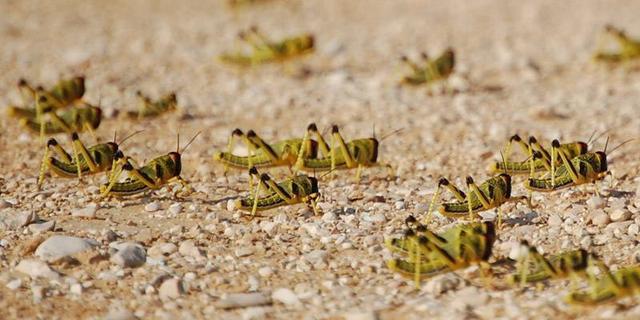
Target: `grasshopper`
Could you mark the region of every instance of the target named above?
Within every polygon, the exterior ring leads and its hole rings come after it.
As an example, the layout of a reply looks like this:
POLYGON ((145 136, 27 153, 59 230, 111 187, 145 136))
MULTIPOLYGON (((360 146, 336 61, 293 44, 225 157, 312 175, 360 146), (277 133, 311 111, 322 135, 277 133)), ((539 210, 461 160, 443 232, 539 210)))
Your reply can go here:
POLYGON ((498 212, 498 228, 500 228, 502 222, 501 205, 510 201, 525 200, 531 206, 529 198, 525 196, 511 197, 511 176, 505 173, 491 177, 478 186, 470 175, 466 179, 468 194, 463 192, 445 178, 440 178, 436 191, 431 200, 427 215, 427 221, 429 221, 432 213, 432 209, 436 199, 437 199, 443 186, 450 191, 451 191, 457 200, 457 202, 451 202, 443 203, 439 206, 438 210, 443 216, 457 218, 462 218, 466 217, 473 219, 475 213, 492 209, 497 208, 498 212))
POLYGON ((599 61, 612 63, 625 62, 639 58, 640 58, 640 40, 632 39, 627 36, 625 32, 610 25, 606 25, 605 28, 605 33, 613 37, 618 43, 620 48, 620 52, 608 52, 598 51, 593 55, 594 60, 599 61))
MULTIPOLYGON (((294 167, 296 171, 332 171, 338 169, 357 169, 356 174, 356 180, 360 179, 361 172, 364 167, 376 167, 385 166, 389 171, 389 175, 393 177, 393 170, 392 165, 378 162, 379 141, 376 137, 368 138, 356 139, 346 143, 340 133, 337 125, 333 125, 331 134, 332 142, 330 147, 320 133, 319 133, 315 124, 310 124, 303 139, 303 148, 309 144, 305 143, 310 140, 310 135, 315 135, 317 139, 318 148, 325 157, 306 157, 302 156, 306 152, 300 152, 294 167)), ((398 132, 397 130, 391 134, 398 132)))
POLYGON ((40 189, 44 180, 45 171, 50 171, 61 177, 68 178, 72 178, 76 176, 80 178, 84 175, 86 175, 109 171, 112 175, 116 167, 121 164, 124 157, 123 153, 119 150, 119 146, 128 139, 141 131, 137 131, 126 137, 118 144, 116 141, 116 136, 114 133, 114 141, 95 145, 88 148, 80 141, 78 134, 74 132, 71 136, 73 151, 73 156, 63 149, 56 139, 52 138, 48 140, 40 169, 38 184, 38 190, 40 189), (52 150, 58 157, 50 157, 50 150, 52 150))
POLYGON ((177 98, 175 93, 170 93, 156 101, 153 101, 148 97, 143 94, 139 91, 137 91, 136 94, 139 98, 141 102, 137 111, 130 111, 126 114, 131 118, 140 120, 144 118, 152 118, 161 115, 161 114, 175 110, 177 107, 177 98))
POLYGON ((257 211, 267 210, 281 206, 290 205, 301 203, 306 203, 310 205, 317 216, 318 214, 316 202, 320 195, 318 185, 318 180, 314 177, 310 177, 306 175, 297 175, 276 184, 267 173, 259 174, 257 168, 253 167, 249 170, 249 175, 259 180, 255 190, 250 190, 251 196, 236 200, 235 207, 241 210, 251 211, 251 215, 254 217, 257 211))
POLYGON ((53 109, 60 109, 73 104, 82 99, 85 92, 85 77, 73 77, 75 78, 61 80, 48 91, 40 87, 33 88, 25 79, 20 79, 17 85, 22 97, 24 107, 9 106, 8 111, 9 115, 19 118, 30 117, 35 117, 37 111, 34 104, 36 96, 43 95, 47 97, 47 103, 46 107, 53 109))
POLYGON ((595 305, 608 302, 627 296, 631 296, 635 294, 640 294, 640 266, 634 266, 621 269, 612 273, 608 271, 598 278, 591 273, 588 273, 589 277, 589 288, 584 291, 573 291, 566 297, 566 301, 572 304, 587 305, 595 305))
MULTIPOLYGON (((150 161, 145 165, 139 168, 134 168, 130 162, 130 158, 126 157, 120 170, 116 173, 111 175, 110 181, 100 187, 102 196, 112 195, 118 197, 128 196, 141 193, 150 190, 156 190, 169 183, 174 182, 178 182, 185 188, 189 189, 188 183, 180 176, 182 167, 179 140, 179 134, 177 140, 177 147, 175 152, 170 152, 166 155, 160 156, 150 161), (128 173, 128 178, 122 182, 118 182, 122 172, 128 173)), ((182 152, 186 150, 200 133, 199 131, 186 145, 182 152)))
POLYGON ((257 27, 253 26, 246 32, 240 32, 239 38, 250 45, 254 51, 250 54, 246 54, 241 52, 233 53, 223 53, 219 58, 222 62, 244 66, 250 66, 272 62, 277 62, 314 52, 314 36, 310 34, 305 34, 298 36, 284 39, 280 41, 272 41, 258 31, 257 27))
POLYGON ((443 80, 445 80, 453 73, 455 65, 455 56, 454 52, 451 48, 447 48, 440 56, 435 59, 430 59, 426 53, 421 54, 422 61, 418 62, 414 62, 405 56, 401 57, 401 61, 409 66, 412 70, 411 74, 402 78, 401 84, 416 85, 429 84, 443 80))
POLYGON ((473 264, 479 263, 486 268, 486 262, 491 255, 492 247, 495 240, 495 227, 490 221, 482 223, 474 223, 453 227, 438 235, 433 234, 422 225, 418 225, 415 231, 409 228, 405 234, 404 238, 387 240, 386 245, 393 251, 409 254, 407 260, 398 258, 387 261, 387 266, 392 270, 404 276, 413 278, 417 288, 423 278, 428 278, 443 273, 465 268, 473 264))
POLYGON ((521 286, 526 283, 537 282, 549 279, 559 279, 569 277, 575 278, 580 275, 584 275, 588 268, 594 266, 602 268, 604 264, 592 254, 583 249, 573 250, 565 252, 546 258, 538 252, 536 248, 528 245, 527 241, 523 241, 521 245, 527 248, 527 254, 519 262, 518 267, 518 271, 508 277, 508 282, 512 284, 520 283, 521 286))
MULTIPOLYGON (((497 161, 490 166, 489 170, 494 173, 503 172, 508 172, 511 174, 531 174, 535 172, 546 171, 551 170, 551 157, 549 153, 538 141, 535 137, 530 136, 528 143, 523 141, 517 134, 512 136, 507 144, 504 158, 508 159, 511 153, 511 145, 516 142, 529 157, 527 160, 516 162, 504 160, 502 162, 497 161)), ((559 150, 567 155, 568 158, 573 158, 579 155, 584 154, 588 151, 588 144, 580 140, 575 142, 565 143, 560 145, 559 150)), ((559 165, 561 161, 557 159, 555 164, 559 165)))
MULTIPOLYGON (((229 167, 240 169, 249 169, 254 166, 260 168, 282 166, 292 167, 296 161, 303 143, 303 139, 290 139, 268 144, 252 130, 249 130, 246 135, 239 129, 235 129, 232 133, 228 143, 227 152, 218 152, 214 154, 214 160, 218 161, 224 164, 226 173, 229 167), (249 149, 249 156, 239 156, 232 153, 236 139, 240 139, 249 149)), ((315 158, 317 155, 318 143, 313 140, 308 140, 304 151, 303 158, 315 158)))
MULTIPOLYGON (((552 144, 551 161, 551 168, 549 177, 539 179, 531 177, 525 183, 525 188, 533 191, 544 192, 549 192, 561 189, 589 183, 595 183, 610 174, 607 163, 606 146, 604 151, 590 152, 579 155, 571 159, 563 152, 559 151, 560 145, 559 140, 553 140, 552 144), (553 164, 557 161, 554 161, 559 154, 562 164, 556 168, 553 164)), ((596 193, 599 195, 598 189, 596 184, 596 193)))

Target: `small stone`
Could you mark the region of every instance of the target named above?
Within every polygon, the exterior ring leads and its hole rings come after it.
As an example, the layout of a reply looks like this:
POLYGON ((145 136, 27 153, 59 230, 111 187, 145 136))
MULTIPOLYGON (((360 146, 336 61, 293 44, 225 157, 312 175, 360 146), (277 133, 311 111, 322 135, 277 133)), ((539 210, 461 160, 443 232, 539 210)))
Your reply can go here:
POLYGON ((343 314, 341 318, 345 320, 376 320, 379 318, 376 312, 374 311, 353 311, 355 312, 350 312, 343 314))
POLYGON ((110 260, 111 262, 124 268, 136 268, 141 266, 145 264, 146 260, 146 252, 144 248, 140 245, 135 243, 125 243, 120 245, 118 250, 115 254, 111 256, 110 260))
POLYGON ((241 308, 257 306, 264 305, 268 305, 272 303, 271 297, 259 292, 253 293, 235 293, 229 294, 225 297, 218 301, 217 307, 222 309, 241 308))
POLYGON ((40 285, 36 285, 35 283, 32 283, 31 288, 32 294, 32 298, 34 303, 38 303, 42 301, 42 300, 45 296, 45 289, 44 287, 40 285))
POLYGON ((154 257, 158 257, 167 256, 172 254, 178 250, 178 247, 174 244, 172 243, 161 242, 154 244, 148 251, 148 255, 154 257))
POLYGON ((104 318, 104 320, 134 320, 138 318, 134 315, 134 314, 127 310, 119 306, 113 308, 112 307, 104 318))
POLYGON ((363 220, 368 222, 377 223, 385 222, 386 220, 384 214, 380 213, 376 213, 372 214, 368 213, 365 213, 362 217, 363 220))
POLYGON ((235 251, 235 255, 238 257, 243 257, 247 256, 252 255, 254 251, 252 247, 243 246, 238 248, 235 251))
POLYGON ((54 230, 56 224, 55 220, 51 220, 43 223, 31 224, 28 227, 30 231, 34 234, 39 234, 50 231, 54 230))
POLYGON ((6 287, 11 290, 15 290, 21 287, 22 283, 22 280, 20 279, 15 279, 11 281, 9 281, 6 285, 6 287))
POLYGON ((21 261, 16 267, 16 271, 29 275, 32 279, 41 278, 45 278, 54 280, 59 279, 60 275, 55 271, 49 267, 47 263, 36 259, 27 259, 21 261))
POLYGON ((39 245, 34 254, 44 260, 56 260, 91 248, 100 244, 94 240, 68 236, 56 235, 49 238, 39 245))
POLYGON ((460 279, 457 277, 450 274, 446 274, 441 276, 435 277, 430 281, 426 284, 425 290, 430 293, 437 296, 456 288, 460 285, 460 279))
POLYGON ((621 208, 619 208, 610 213, 609 217, 611 221, 615 222, 629 220, 631 217, 631 212, 625 209, 621 208))
POLYGON ((600 197, 593 197, 586 201, 586 202, 589 207, 593 209, 601 209, 605 207, 606 203, 605 199, 604 199, 600 197))
POLYGON ((182 206, 181 203, 174 203, 170 205, 168 209, 169 212, 174 215, 178 215, 182 210, 182 206))
POLYGON ((554 214, 552 214, 548 219, 547 223, 551 226, 558 226, 562 225, 563 220, 558 215, 554 214))
POLYGON ((70 286, 70 292, 73 294, 77 295, 81 295, 83 291, 83 287, 82 286, 80 283, 75 283, 70 286))
POLYGON ((509 252, 508 257, 513 260, 517 260, 527 255, 528 253, 528 248, 522 244, 518 242, 513 242, 510 247, 511 247, 509 252))
POLYGON ((13 228, 11 229, 16 229, 27 226, 28 225, 37 221, 38 221, 38 217, 35 211, 25 211, 18 213, 12 220, 11 218, 9 225, 13 228))
POLYGON ((634 222, 634 224, 630 224, 627 230, 627 234, 630 236, 635 236, 639 234, 640 232, 640 228, 637 223, 636 225, 634 222))
POLYGON ((597 210, 591 214, 591 223, 597 226, 604 226, 606 225, 610 222, 609 217, 605 212, 601 210, 597 210))
POLYGON ((145 205, 144 210, 148 212, 154 212, 159 210, 160 209, 160 205, 158 201, 154 201, 145 205))
POLYGON ((72 210, 71 215, 77 217, 92 219, 96 217, 96 215, 98 208, 97 204, 89 204, 84 208, 76 209, 72 210))
POLYGON ((179 297, 184 291, 181 280, 176 278, 170 278, 170 279, 163 281, 159 289, 159 295, 161 299, 174 299, 179 297))
POLYGON ((0 210, 7 208, 9 208, 13 207, 13 205, 12 203, 7 201, 3 199, 1 199, 0 202, 0 210))
POLYGON ((291 290, 287 288, 279 288, 272 292, 272 300, 280 302, 286 305, 295 305, 300 304, 300 301, 296 294, 291 290))
POLYGON ((322 263, 326 262, 327 254, 326 250, 321 250, 317 249, 310 252, 304 255, 304 258, 312 264, 315 264, 322 263))
POLYGON ((180 246, 178 250, 180 254, 184 255, 182 256, 187 256, 195 258, 199 258, 204 257, 199 249, 195 244, 193 240, 186 240, 180 244, 180 246))
POLYGON ((337 215, 334 212, 330 211, 324 214, 321 219, 325 222, 332 222, 336 220, 337 219, 337 215))
POLYGON ((273 273, 273 269, 270 267, 266 266, 259 269, 258 270, 258 274, 263 277, 268 277, 272 275, 273 273))
POLYGON ((231 199, 230 198, 227 202, 226 207, 227 211, 235 211, 236 207, 235 201, 231 199))

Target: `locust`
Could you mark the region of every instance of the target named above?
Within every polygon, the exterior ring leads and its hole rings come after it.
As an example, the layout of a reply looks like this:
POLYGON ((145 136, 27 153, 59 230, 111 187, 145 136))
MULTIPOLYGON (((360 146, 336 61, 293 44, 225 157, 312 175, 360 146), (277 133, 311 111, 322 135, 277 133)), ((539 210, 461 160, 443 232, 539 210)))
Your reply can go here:
MULTIPOLYGON (((389 171, 390 176, 394 175, 392 166, 378 161, 379 149, 380 142, 375 136, 371 138, 364 138, 352 140, 347 143, 341 135, 337 125, 332 125, 331 142, 330 147, 317 129, 316 124, 310 124, 303 139, 303 148, 307 146, 311 136, 315 136, 317 139, 318 148, 325 157, 306 157, 302 156, 305 152, 300 153, 294 167, 295 171, 305 171, 309 172, 324 171, 331 171, 343 169, 356 169, 356 180, 360 179, 362 169, 366 167, 386 167, 389 171)), ((398 129, 390 134, 398 133, 398 129)), ((382 137, 381 141, 387 137, 382 137)))
MULTIPOLYGON (((176 151, 167 153, 152 160, 143 166, 138 168, 134 168, 129 157, 126 157, 122 166, 116 173, 112 175, 110 181, 100 187, 101 193, 103 197, 109 195, 121 197, 142 193, 151 190, 156 190, 172 182, 177 182, 181 184, 184 189, 189 190, 188 182, 181 177, 182 166, 179 139, 178 134, 176 151), (119 182, 120 177, 123 172, 127 173, 128 177, 124 181, 119 182)), ((187 144, 182 151, 183 153, 191 144, 200 133, 199 131, 187 144)))
POLYGON ((138 131, 131 134, 118 143, 116 141, 116 133, 112 142, 98 144, 87 148, 79 138, 77 133, 74 132, 71 136, 73 150, 72 155, 68 152, 53 138, 49 139, 46 146, 40 169, 38 184, 38 190, 40 189, 44 181, 45 172, 49 171, 63 178, 72 178, 76 177, 80 178, 84 175, 94 174, 104 172, 114 173, 114 169, 119 166, 124 158, 123 152, 118 147, 128 139, 141 131, 138 131), (55 153, 57 157, 50 156, 51 150, 55 153))
MULTIPOLYGON (((20 120, 20 124, 26 128, 36 133, 40 133, 41 136, 62 133, 72 134, 74 132, 82 132, 86 130, 92 133, 100 125, 102 118, 102 110, 98 107, 88 105, 82 107, 76 106, 70 107, 58 112, 54 111, 47 112, 33 117, 25 117, 20 120), (50 119, 44 119, 47 115, 50 119)), ((45 96, 39 96, 39 103, 46 104, 48 100, 45 96)))
POLYGON ((259 174, 255 166, 249 170, 249 175, 259 180, 255 190, 250 190, 250 196, 236 200, 235 204, 237 209, 251 211, 251 216, 254 217, 257 211, 269 210, 277 207, 302 203, 308 204, 317 216, 318 213, 316 202, 320 195, 318 185, 318 179, 303 174, 299 174, 283 181, 276 183, 267 173, 259 174))
MULTIPOLYGON (((218 152, 214 154, 214 160, 220 162, 225 166, 225 174, 230 166, 232 168, 248 170, 252 167, 262 168, 282 166, 292 167, 298 158, 300 149, 302 149, 303 139, 289 139, 275 142, 270 144, 266 142, 252 130, 249 130, 246 135, 242 130, 237 128, 232 133, 228 143, 226 152, 218 152), (249 155, 245 156, 236 155, 232 153, 236 139, 240 139, 249 149, 249 155)), ((312 140, 308 140, 304 149, 304 158, 315 158, 317 155, 318 145, 316 141, 312 140)))
POLYGON ((401 84, 414 85, 431 84, 440 81, 445 80, 453 73, 455 65, 455 54, 452 48, 447 48, 441 55, 434 59, 430 59, 426 53, 421 53, 421 61, 416 62, 412 61, 406 56, 401 57, 401 61, 406 64, 411 68, 411 73, 401 79, 401 84))
MULTIPOLYGON (((560 144, 557 139, 552 142, 551 162, 552 166, 548 177, 538 178, 529 178, 525 183, 525 187, 531 191, 544 192, 550 192, 569 187, 590 183, 595 183, 611 173, 608 170, 606 147, 605 151, 589 152, 579 155, 571 159, 563 152, 559 151, 560 144), (553 164, 557 156, 559 156, 562 164, 556 168, 553 164)), ((598 189, 596 184, 596 193, 599 195, 598 189)))
POLYGON ((593 56, 594 60, 604 62, 613 63, 626 62, 640 58, 640 40, 630 38, 624 31, 610 25, 605 25, 605 33, 617 41, 619 48, 619 52, 607 52, 598 50, 593 56))
POLYGON ((131 111, 127 112, 128 118, 136 119, 140 120, 144 118, 153 118, 170 111, 176 110, 177 106, 177 97, 175 93, 170 93, 162 97, 156 101, 154 101, 149 97, 144 95, 141 91, 137 91, 136 94, 140 100, 140 103, 137 111, 131 111))
MULTIPOLYGON (((496 173, 503 172, 508 172, 513 175, 522 174, 527 174, 531 175, 536 172, 547 171, 551 170, 551 158, 550 154, 538 141, 535 137, 530 136, 527 144, 520 136, 516 134, 512 136, 507 144, 505 154, 505 160, 495 162, 490 166, 489 171, 496 173), (511 161, 507 161, 511 153, 511 148, 514 143, 518 144, 525 153, 530 156, 525 160, 517 162, 511 161)), ((564 153, 570 159, 588 152, 588 143, 580 141, 566 143, 560 144, 559 151, 564 153)), ((556 159, 556 166, 561 163, 561 159, 556 159)))
POLYGON ((535 247, 531 246, 525 240, 520 244, 528 251, 525 255, 519 259, 518 270, 508 277, 508 282, 512 284, 521 284, 543 281, 549 279, 560 279, 570 277, 574 280, 579 276, 584 276, 590 267, 597 267, 606 269, 606 266, 594 255, 583 249, 572 250, 560 253, 547 258, 540 254, 535 247))
POLYGON ((218 57, 223 62, 243 66, 252 66, 267 63, 281 61, 311 53, 314 51, 315 40, 313 35, 309 34, 305 34, 288 38, 278 41, 273 41, 264 36, 255 26, 246 31, 239 34, 240 39, 250 45, 252 52, 248 54, 243 52, 225 53, 218 57))
POLYGON ((36 117, 38 112, 45 112, 52 109, 57 110, 75 104, 81 100, 85 92, 85 78, 80 76, 69 79, 65 79, 61 80, 49 90, 39 87, 34 88, 24 79, 20 79, 17 86, 23 101, 23 107, 13 106, 9 106, 7 110, 9 115, 17 118, 36 117), (47 100, 45 104, 41 104, 41 110, 36 110, 36 96, 45 96, 47 100))
POLYGON ((489 222, 460 225, 453 227, 438 235, 433 234, 424 227, 419 225, 415 230, 409 228, 403 238, 387 240, 386 245, 394 252, 400 252, 407 255, 407 259, 397 258, 387 261, 387 265, 389 269, 409 278, 413 278, 417 288, 422 280, 440 274, 465 268, 473 264, 480 264, 485 269, 487 261, 491 255, 493 244, 495 240, 495 229, 493 223, 489 222))
POLYGON ((585 290, 574 290, 567 295, 566 300, 568 303, 588 306, 611 302, 624 297, 640 294, 640 266, 633 266, 620 269, 614 272, 605 271, 600 277, 596 277, 593 273, 589 273, 589 287, 585 290))
POLYGON ((498 211, 498 228, 500 228, 502 223, 501 205, 511 201, 526 200, 529 206, 531 206, 529 198, 525 196, 513 197, 511 195, 512 185, 511 176, 505 173, 501 173, 488 179, 478 186, 470 175, 466 179, 468 194, 466 194, 451 183, 444 177, 439 179, 438 185, 430 203, 427 215, 427 221, 431 220, 430 219, 435 201, 439 197, 442 186, 452 192, 457 201, 453 202, 447 202, 440 204, 438 210, 443 216, 457 218, 465 218, 474 219, 476 213, 496 208, 498 211))

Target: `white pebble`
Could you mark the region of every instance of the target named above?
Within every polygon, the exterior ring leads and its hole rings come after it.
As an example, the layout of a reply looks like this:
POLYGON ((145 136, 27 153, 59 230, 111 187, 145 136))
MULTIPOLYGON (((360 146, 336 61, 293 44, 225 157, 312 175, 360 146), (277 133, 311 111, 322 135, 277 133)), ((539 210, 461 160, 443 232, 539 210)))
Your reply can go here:
POLYGON ((547 221, 548 225, 553 226, 559 226, 561 225, 563 221, 561 217, 555 214, 551 214, 547 221))
POLYGON ((271 304, 271 298, 260 292, 253 293, 235 293, 229 294, 225 297, 218 301, 217 306, 222 309, 241 308, 248 307, 271 304))
POLYGON ((35 211, 24 211, 19 213, 10 220, 10 226, 14 229, 16 229, 27 226, 32 223, 36 222, 39 219, 35 211))
POLYGON ((631 212, 627 210, 622 208, 619 208, 611 212, 609 216, 611 220, 615 222, 629 220, 631 217, 631 212))
POLYGON ((270 267, 267 266, 263 267, 258 270, 258 274, 263 277, 268 277, 272 275, 273 273, 273 269, 270 267))
POLYGON ((32 279, 41 278, 45 278, 55 280, 60 278, 59 274, 48 266, 48 264, 42 261, 34 259, 27 259, 21 261, 16 267, 16 271, 29 275, 32 279))
POLYGON ((179 203, 172 203, 174 204, 170 205, 168 210, 171 214, 175 215, 179 214, 182 210, 182 205, 179 203))
POLYGON ((597 210, 591 214, 591 223, 597 226, 604 226, 606 225, 610 222, 609 217, 605 212, 601 210, 597 210))
POLYGON ((34 234, 38 234, 54 230, 56 224, 55 220, 51 220, 43 223, 32 224, 28 226, 29 230, 34 234))
POLYGON ((77 283, 70 285, 70 292, 73 294, 77 295, 81 295, 83 291, 83 288, 81 284, 77 283))
POLYGON ((76 209, 72 210, 72 211, 71 215, 77 217, 87 218, 91 219, 96 217, 96 215, 98 207, 96 204, 90 204, 85 207, 86 208, 76 209))
POLYGON ((54 260, 90 249, 99 244, 97 241, 90 239, 80 238, 68 236, 56 235, 49 238, 39 245, 34 254, 44 260, 54 260))
POLYGON ((605 199, 604 199, 600 197, 593 197, 586 201, 586 202, 589 207, 593 209, 601 209, 605 207, 606 203, 605 199))
POLYGON ((144 248, 140 245, 136 243, 125 243, 118 246, 120 248, 118 250, 110 259, 111 262, 124 268, 136 268, 141 266, 145 264, 146 260, 146 252, 144 248))
POLYGON ((248 256, 253 254, 253 248, 245 246, 241 246, 235 250, 235 255, 238 257, 243 257, 248 256))
POLYGON ((368 222, 377 223, 385 222, 386 220, 384 214, 380 213, 376 213, 372 214, 368 213, 365 213, 362 217, 363 220, 368 222))
POLYGON ((160 209, 160 204, 156 201, 152 201, 154 202, 151 202, 146 205, 145 204, 144 210, 148 212, 152 212, 156 211, 160 209))
POLYGON ((272 294, 272 300, 280 302, 286 305, 295 305, 300 304, 300 301, 296 294, 291 290, 287 288, 279 288, 275 290, 274 290, 272 294))
POLYGON ((227 202, 226 209, 227 207, 227 211, 235 211, 236 207, 235 201, 231 199, 230 198, 227 202))
POLYGON ((181 279, 171 278, 170 279, 163 281, 159 289, 159 295, 162 300, 168 299, 174 299, 179 297, 184 291, 181 279))
POLYGON ((9 281, 6 285, 6 287, 11 290, 15 290, 21 287, 22 283, 22 280, 20 279, 15 279, 11 281, 9 281))
POLYGON ((195 258, 199 258, 203 257, 203 256, 199 249, 195 244, 193 240, 186 240, 180 244, 180 246, 178 250, 180 254, 184 255, 182 256, 187 256, 195 258))
POLYGON ((640 227, 637 225, 639 224, 633 224, 629 225, 627 233, 631 236, 635 236, 639 234, 640 232, 640 227))

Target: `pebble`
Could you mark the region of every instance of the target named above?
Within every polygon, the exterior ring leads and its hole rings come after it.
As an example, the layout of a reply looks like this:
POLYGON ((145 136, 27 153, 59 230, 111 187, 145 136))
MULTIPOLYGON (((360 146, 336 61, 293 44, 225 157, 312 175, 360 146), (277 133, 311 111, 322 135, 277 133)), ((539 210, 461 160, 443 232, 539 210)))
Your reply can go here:
POLYGON ((181 255, 195 258, 199 258, 204 257, 199 249, 195 244, 193 240, 186 240, 180 244, 180 246, 178 250, 181 255))
POLYGON ((98 205, 96 204, 90 204, 85 207, 86 208, 81 208, 72 210, 71 215, 77 217, 92 219, 96 217, 96 214, 98 209, 98 205))
POLYGON ((272 275, 273 273, 273 269, 270 267, 266 266, 264 267, 260 267, 262 268, 258 269, 258 274, 263 277, 268 277, 272 275))
POLYGON ((77 283, 70 285, 70 293, 77 295, 81 295, 83 291, 83 288, 81 284, 77 283))
POLYGON ((50 268, 48 264, 40 260, 34 259, 25 259, 20 262, 16 267, 16 271, 29 275, 32 279, 41 278, 45 278, 53 280, 56 280, 60 278, 60 276, 57 272, 50 268))
POLYGON ((42 300, 45 296, 45 289, 44 287, 40 285, 36 285, 35 283, 32 283, 31 288, 32 294, 32 298, 34 303, 38 303, 42 301, 42 300))
POLYGON ((377 320, 378 316, 375 311, 352 311, 354 312, 350 312, 343 314, 341 318, 345 320, 377 320))
POLYGON ((12 203, 7 201, 3 199, 1 200, 0 201, 0 210, 2 209, 9 208, 13 207, 13 205, 12 203))
POLYGON ((216 304, 218 308, 226 309, 237 308, 241 308, 264 305, 268 305, 272 303, 272 299, 268 296, 263 293, 259 292, 252 293, 232 293, 227 295, 220 300, 216 304))
POLYGON ((10 225, 13 229, 17 229, 28 225, 35 222, 39 219, 35 211, 23 211, 14 216, 12 220, 10 221, 10 225))
POLYGON ((160 209, 160 205, 158 201, 154 201, 145 205, 144 210, 148 212, 152 212, 157 211, 160 209))
POLYGON ((170 255, 179 250, 178 249, 178 248, 175 244, 171 243, 161 242, 155 244, 148 250, 148 254, 155 257, 166 256, 170 255))
POLYGON ((160 286, 159 291, 159 295, 162 300, 168 299, 173 299, 177 298, 184 293, 183 285, 181 280, 176 278, 171 278, 164 281, 160 286))
POLYGON ((451 274, 444 274, 446 275, 439 276, 434 278, 426 284, 425 289, 428 292, 434 295, 439 295, 456 288, 460 285, 460 280, 458 277, 451 274))
POLYGON ((51 220, 43 223, 31 224, 28 227, 30 231, 34 234, 39 234, 50 231, 54 230, 56 224, 56 220, 51 220))
POLYGON ((326 262, 327 257, 327 253, 325 250, 321 250, 317 249, 310 252, 304 255, 305 259, 312 264, 317 264, 326 262))
POLYGON ((609 217, 605 212, 601 210, 597 210, 591 214, 591 223, 597 226, 604 226, 606 225, 610 222, 609 217))
POLYGON ((180 203, 174 203, 170 205, 168 209, 169 213, 175 215, 179 214, 182 210, 182 204, 180 203))
POLYGON ((75 254, 76 253, 87 250, 99 244, 96 240, 59 235, 54 235, 39 245, 34 254, 44 260, 56 260, 63 257, 75 254))
POLYGON ((138 318, 134 315, 134 314, 127 310, 121 307, 118 306, 114 308, 111 308, 107 314, 103 319, 106 320, 134 320, 138 318))
POLYGON ((252 247, 245 246, 241 246, 235 250, 235 255, 238 257, 243 257, 252 255, 254 251, 252 247))
POLYGON ((379 223, 387 221, 383 213, 376 213, 372 214, 368 213, 365 213, 362 218, 365 221, 375 223, 379 223))
POLYGON ((136 243, 125 243, 118 246, 119 247, 117 252, 111 256, 110 260, 111 262, 124 268, 136 268, 141 266, 145 264, 146 260, 146 252, 144 248, 140 245, 136 243))
POLYGON ((21 287, 22 283, 22 280, 20 279, 15 279, 11 281, 9 281, 6 285, 6 287, 11 290, 15 290, 21 287))
POLYGON ((610 213, 609 217, 611 221, 615 222, 629 220, 631 217, 631 212, 627 210, 622 208, 619 208, 610 213))
POLYGON ((605 207, 606 203, 605 199, 604 199, 600 197, 593 197, 586 201, 586 202, 589 207, 593 209, 601 209, 605 207))
POLYGON ((279 288, 275 290, 274 290, 272 294, 272 300, 280 302, 286 305, 296 305, 300 304, 300 301, 296 294, 290 289, 286 288, 279 288))
POLYGON ((554 214, 552 214, 548 219, 548 225, 553 226, 558 226, 562 224, 563 220, 558 215, 554 214))
POLYGON ((639 234, 640 232, 640 226, 639 228, 638 224, 630 224, 628 228, 627 232, 629 236, 635 236, 639 234))

